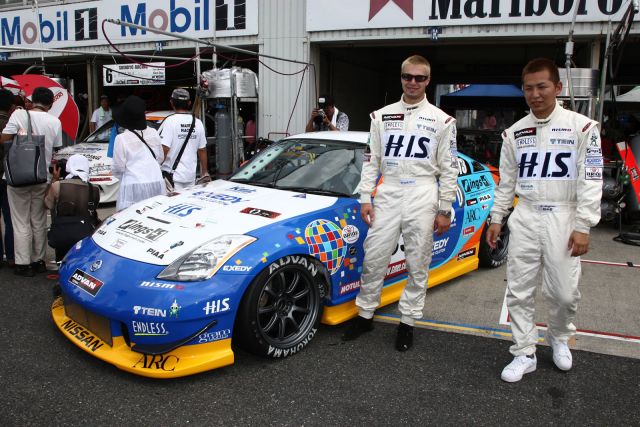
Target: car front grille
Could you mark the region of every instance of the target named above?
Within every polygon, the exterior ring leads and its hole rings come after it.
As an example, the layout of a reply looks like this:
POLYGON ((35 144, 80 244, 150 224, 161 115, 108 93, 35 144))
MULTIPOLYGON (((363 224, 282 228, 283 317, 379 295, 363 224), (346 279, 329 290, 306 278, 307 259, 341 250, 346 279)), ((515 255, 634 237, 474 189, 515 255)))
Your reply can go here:
POLYGON ((75 303, 68 301, 68 298, 64 298, 64 306, 66 315, 74 321, 84 327, 110 346, 114 345, 113 344, 110 323, 109 319, 94 313, 75 303))

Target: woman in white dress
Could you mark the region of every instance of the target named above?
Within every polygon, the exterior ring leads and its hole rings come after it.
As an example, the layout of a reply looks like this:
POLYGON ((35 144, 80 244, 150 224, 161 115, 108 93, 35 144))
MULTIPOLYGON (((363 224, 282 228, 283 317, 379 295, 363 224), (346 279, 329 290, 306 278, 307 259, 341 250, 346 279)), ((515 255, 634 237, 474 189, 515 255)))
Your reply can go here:
POLYGON ((129 96, 118 108, 114 108, 113 115, 114 120, 127 130, 115 137, 112 170, 112 175, 119 179, 120 184, 115 211, 119 211, 148 198, 165 194, 165 186, 160 167, 164 159, 164 155, 160 136, 156 130, 147 126, 145 115, 146 104, 142 99, 136 96, 129 96))

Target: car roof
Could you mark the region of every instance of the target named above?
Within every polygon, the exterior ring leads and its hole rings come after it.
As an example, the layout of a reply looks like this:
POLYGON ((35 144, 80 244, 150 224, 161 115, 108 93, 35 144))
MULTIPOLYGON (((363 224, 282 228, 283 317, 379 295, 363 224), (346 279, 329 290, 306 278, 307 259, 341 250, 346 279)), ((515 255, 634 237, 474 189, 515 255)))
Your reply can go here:
POLYGON ((155 122, 164 120, 164 119, 170 115, 174 114, 174 110, 160 110, 158 111, 150 111, 145 113, 146 120, 153 121, 155 122))
POLYGON ((369 137, 369 132, 355 131, 322 131, 320 132, 311 132, 294 135, 284 138, 287 139, 305 139, 316 140, 345 141, 363 144, 367 144, 369 137))

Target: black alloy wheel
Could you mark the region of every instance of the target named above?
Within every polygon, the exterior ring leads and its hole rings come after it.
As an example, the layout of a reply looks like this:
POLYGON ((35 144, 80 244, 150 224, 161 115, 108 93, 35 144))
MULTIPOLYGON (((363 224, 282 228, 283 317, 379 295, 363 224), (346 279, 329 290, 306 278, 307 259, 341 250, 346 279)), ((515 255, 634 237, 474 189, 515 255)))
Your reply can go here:
MULTIPOLYGON (((319 283, 312 273, 318 271, 314 268, 310 270, 307 266, 313 262, 309 260, 304 265, 291 262, 274 268, 277 263, 272 264, 259 274, 247 291, 239 309, 236 325, 240 346, 256 354, 276 358, 292 355, 306 347, 316 333, 322 310, 322 302, 319 283)), ((294 257, 285 257, 284 260, 290 260, 294 257)))

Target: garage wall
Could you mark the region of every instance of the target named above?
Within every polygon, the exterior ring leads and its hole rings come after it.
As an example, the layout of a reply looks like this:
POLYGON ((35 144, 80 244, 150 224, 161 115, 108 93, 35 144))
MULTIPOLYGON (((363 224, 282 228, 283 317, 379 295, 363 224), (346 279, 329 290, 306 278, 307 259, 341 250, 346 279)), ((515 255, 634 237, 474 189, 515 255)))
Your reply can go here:
MULTIPOLYGON (((275 73, 261 64, 259 70, 260 86, 259 90, 260 102, 259 108, 258 135, 267 137, 269 132, 288 132, 292 134, 304 131, 308 114, 310 83, 313 77, 312 70, 308 70, 304 75, 303 85, 296 103, 302 75, 285 76, 275 73), (293 110, 293 115, 289 121, 293 110)), ((309 46, 305 30, 305 2, 297 0, 271 0, 267 2, 260 2, 259 26, 260 30, 259 41, 259 53, 266 54, 305 62, 309 62, 309 46)), ((292 73, 302 70, 305 66, 301 64, 291 63, 270 59, 262 58, 263 63, 282 73, 292 73)), ((283 135, 273 134, 271 138, 277 138, 283 135)))

